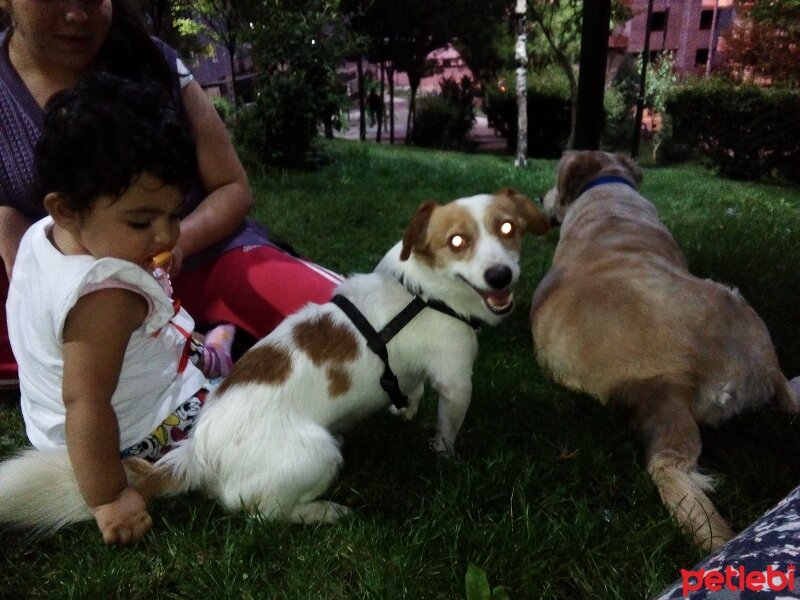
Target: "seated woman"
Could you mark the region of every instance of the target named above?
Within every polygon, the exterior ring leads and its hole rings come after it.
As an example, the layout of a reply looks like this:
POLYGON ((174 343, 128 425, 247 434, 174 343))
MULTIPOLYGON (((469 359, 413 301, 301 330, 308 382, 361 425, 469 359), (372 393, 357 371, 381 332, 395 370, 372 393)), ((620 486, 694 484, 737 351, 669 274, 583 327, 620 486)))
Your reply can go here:
POLYGON ((33 148, 42 131, 44 105, 53 94, 73 86, 86 72, 100 70, 136 81, 157 80, 180 100, 191 127, 197 150, 199 178, 186 200, 178 243, 173 252, 171 275, 175 294, 199 324, 229 323, 257 339, 272 330, 284 317, 308 302, 327 302, 340 276, 292 255, 270 242, 266 230, 247 218, 253 201, 247 178, 224 125, 210 101, 171 48, 148 35, 140 19, 127 0, 99 0, 95 2, 31 2, 27 0, 0 0, 0 10, 4 10, 11 26, 0 35, 0 112, 3 122, 3 135, 0 139, 0 255, 5 267, 0 273, 0 380, 14 379, 16 368, 8 343, 4 305, 11 271, 22 234, 46 214, 40 195, 33 187, 33 148))

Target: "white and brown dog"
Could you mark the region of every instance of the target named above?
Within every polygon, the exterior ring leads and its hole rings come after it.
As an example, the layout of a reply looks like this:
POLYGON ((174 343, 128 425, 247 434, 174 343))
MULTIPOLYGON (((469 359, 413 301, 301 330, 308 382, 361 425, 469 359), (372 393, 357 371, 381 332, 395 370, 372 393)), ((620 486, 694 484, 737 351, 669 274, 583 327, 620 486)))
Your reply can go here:
MULTIPOLYGON (((243 356, 208 401, 188 438, 154 466, 138 459, 124 461, 133 484, 147 497, 197 488, 218 499, 227 509, 245 509, 271 519, 308 523, 334 521, 349 510, 319 498, 331 484, 343 464, 336 433, 365 415, 387 408, 390 398, 410 417, 415 411, 427 379, 439 393, 438 425, 432 444, 437 451, 451 452, 471 400, 471 371, 477 352, 476 323, 495 325, 513 308, 513 287, 519 276, 520 248, 524 232, 543 233, 550 227, 546 217, 533 202, 509 189, 496 193, 463 198, 442 206, 430 202, 420 205, 403 238, 382 260, 374 273, 351 276, 338 287, 336 301, 322 305, 310 304, 290 317, 243 356)), ((0 521, 49 529, 91 517, 74 483, 65 450, 57 459, 30 451, 0 466, 0 521)))
POLYGON ((692 276, 682 252, 658 217, 656 208, 637 191, 642 172, 629 158, 591 151, 566 154, 559 163, 556 186, 544 197, 545 212, 563 224, 551 268, 534 292, 531 310, 532 331, 538 360, 558 383, 594 396, 603 403, 614 400, 630 408, 637 428, 645 443, 647 468, 664 502, 685 531, 705 549, 715 549, 732 537, 732 531, 704 493, 712 489, 710 478, 697 472, 701 441, 698 423, 718 423, 744 410, 774 400, 782 408, 796 413, 799 405, 781 371, 766 326, 736 289, 692 276))

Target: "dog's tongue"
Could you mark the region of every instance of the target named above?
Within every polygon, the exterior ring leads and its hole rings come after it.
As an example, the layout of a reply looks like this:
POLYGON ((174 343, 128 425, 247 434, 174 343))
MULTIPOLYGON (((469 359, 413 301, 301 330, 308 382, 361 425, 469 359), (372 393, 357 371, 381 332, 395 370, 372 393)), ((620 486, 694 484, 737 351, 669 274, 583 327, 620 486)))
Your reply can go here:
POLYGON ((511 302, 511 298, 512 294, 510 290, 494 290, 481 293, 487 305, 492 309, 496 310, 506 308, 511 302))

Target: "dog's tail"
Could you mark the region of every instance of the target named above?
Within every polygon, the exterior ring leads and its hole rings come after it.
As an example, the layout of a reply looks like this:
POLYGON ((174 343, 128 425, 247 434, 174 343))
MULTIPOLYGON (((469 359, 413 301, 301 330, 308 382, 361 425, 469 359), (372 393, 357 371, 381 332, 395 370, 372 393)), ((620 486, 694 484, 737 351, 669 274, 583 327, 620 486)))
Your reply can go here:
MULTIPOLYGON (((8 460, 0 463, 0 524, 7 526, 32 529, 39 534, 49 534, 62 527, 94 518, 91 510, 82 497, 66 448, 43 451, 31 448, 24 450, 8 460)), ((140 492, 145 499, 180 492, 183 486, 178 482, 155 471, 154 466, 142 459, 123 460, 129 484, 140 492)))
POLYGON ((24 450, 14 457, 0 464, 0 523, 17 527, 31 528, 40 533, 50 533, 64 526, 92 518, 92 514, 81 495, 65 448, 49 451, 30 449, 24 450))

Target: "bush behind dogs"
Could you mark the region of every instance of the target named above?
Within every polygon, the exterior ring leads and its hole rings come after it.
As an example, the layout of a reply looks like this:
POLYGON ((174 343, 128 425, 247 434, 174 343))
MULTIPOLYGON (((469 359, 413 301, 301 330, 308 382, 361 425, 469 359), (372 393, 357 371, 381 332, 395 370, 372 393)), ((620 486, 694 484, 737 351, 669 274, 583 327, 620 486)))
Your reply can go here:
POLYGON ((668 99, 666 107, 671 127, 670 145, 692 149, 706 159, 725 177, 743 180, 755 180, 765 175, 775 175, 800 182, 800 93, 781 89, 766 89, 753 86, 734 86, 718 80, 683 86, 668 99))

